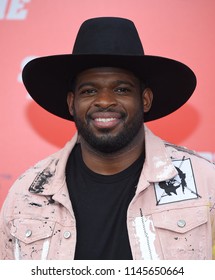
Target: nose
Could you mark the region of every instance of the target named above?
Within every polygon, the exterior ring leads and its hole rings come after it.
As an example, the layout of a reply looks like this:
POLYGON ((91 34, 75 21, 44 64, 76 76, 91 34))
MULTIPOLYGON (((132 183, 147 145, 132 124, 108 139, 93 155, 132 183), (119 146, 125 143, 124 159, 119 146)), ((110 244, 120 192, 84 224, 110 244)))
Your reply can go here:
POLYGON ((117 105, 117 102, 113 91, 107 90, 103 90, 101 91, 97 94, 97 95, 96 99, 94 103, 94 106, 103 108, 107 108, 112 107, 117 105))

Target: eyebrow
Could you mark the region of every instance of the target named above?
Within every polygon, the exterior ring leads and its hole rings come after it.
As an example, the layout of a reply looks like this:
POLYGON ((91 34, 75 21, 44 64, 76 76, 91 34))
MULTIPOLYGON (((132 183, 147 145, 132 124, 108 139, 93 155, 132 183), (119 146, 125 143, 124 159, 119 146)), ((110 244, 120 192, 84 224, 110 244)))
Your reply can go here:
POLYGON ((96 84, 92 82, 83 82, 85 83, 81 83, 78 87, 77 90, 79 90, 84 87, 87 86, 93 86, 96 84))
MULTIPOLYGON (((134 88, 135 86, 132 82, 121 80, 117 80, 112 83, 116 84, 116 86, 123 85, 128 85, 134 88)), ((82 83, 78 86, 77 90, 81 90, 80 89, 86 86, 95 86, 96 83, 92 82, 85 82, 83 83, 82 83)))
POLYGON ((122 80, 118 80, 117 79, 116 84, 119 85, 123 84, 128 85, 134 88, 136 86, 131 82, 122 80))

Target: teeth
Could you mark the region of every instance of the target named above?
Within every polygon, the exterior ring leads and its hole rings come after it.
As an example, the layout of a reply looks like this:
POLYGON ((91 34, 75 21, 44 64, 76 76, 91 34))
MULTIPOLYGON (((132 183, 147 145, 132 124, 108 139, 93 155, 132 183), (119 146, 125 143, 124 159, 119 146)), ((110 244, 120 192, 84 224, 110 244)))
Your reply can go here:
POLYGON ((115 120, 115 118, 96 118, 95 120, 99 122, 109 122, 115 120))

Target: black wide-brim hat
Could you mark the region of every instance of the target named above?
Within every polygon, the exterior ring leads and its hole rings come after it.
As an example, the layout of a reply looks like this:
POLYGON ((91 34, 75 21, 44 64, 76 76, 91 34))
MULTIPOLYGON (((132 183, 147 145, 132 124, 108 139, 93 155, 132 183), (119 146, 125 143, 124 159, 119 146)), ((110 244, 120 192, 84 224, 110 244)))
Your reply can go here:
POLYGON ((112 67, 123 68, 131 71, 151 88, 153 92, 153 101, 152 106, 149 112, 145 114, 145 122, 157 119, 165 116, 173 112, 182 106, 189 99, 196 87, 196 77, 192 70, 184 64, 175 60, 163 57, 149 55, 145 55, 142 44, 135 26, 133 22, 127 19, 112 17, 100 17, 87 20, 81 26, 77 35, 72 54, 65 54, 42 57, 34 59, 27 63, 23 70, 22 76, 24 84, 28 92, 35 101, 46 110, 53 114, 65 119, 74 120, 69 112, 67 102, 67 95, 70 89, 71 81, 82 71, 90 68, 99 67, 112 67))

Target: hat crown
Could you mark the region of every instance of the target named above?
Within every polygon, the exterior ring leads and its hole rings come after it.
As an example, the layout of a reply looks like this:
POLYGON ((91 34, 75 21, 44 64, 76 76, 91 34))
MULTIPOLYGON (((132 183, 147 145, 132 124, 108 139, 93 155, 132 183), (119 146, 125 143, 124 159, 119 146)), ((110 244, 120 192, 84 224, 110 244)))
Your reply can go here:
POLYGON ((98 54, 99 55, 103 54, 106 55, 120 55, 133 56, 144 55, 143 47, 136 28, 133 22, 127 19, 122 18, 110 17, 104 17, 100 18, 95 18, 87 20, 82 24, 78 32, 74 46, 73 50, 73 54, 76 55, 85 54, 94 55, 98 54))

